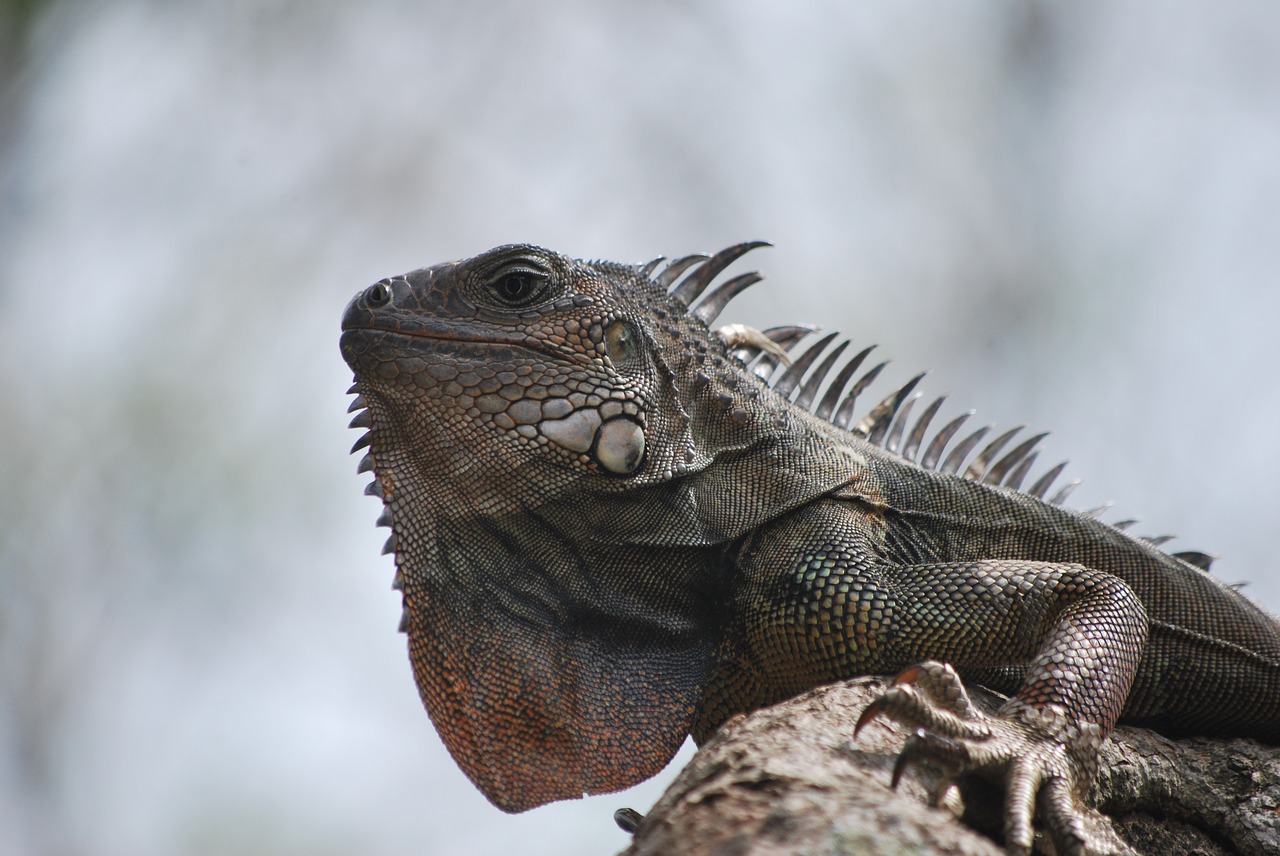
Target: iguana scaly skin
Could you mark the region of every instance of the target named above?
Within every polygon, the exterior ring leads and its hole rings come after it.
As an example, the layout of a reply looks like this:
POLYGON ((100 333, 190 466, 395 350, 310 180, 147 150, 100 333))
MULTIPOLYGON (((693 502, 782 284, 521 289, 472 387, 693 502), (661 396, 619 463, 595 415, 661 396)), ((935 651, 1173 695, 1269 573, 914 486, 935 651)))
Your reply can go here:
POLYGON ((912 424, 907 417, 914 380, 853 425, 853 400, 879 368, 849 385, 867 352, 840 364, 845 345, 822 339, 770 382, 763 380, 808 330, 707 329, 732 296, 760 278, 752 273, 707 287, 752 244, 643 266, 573 260, 534 246, 516 245, 378 282, 354 298, 343 317, 342 354, 356 375, 353 426, 369 429, 356 446, 384 504, 413 669, 427 711, 458 764, 494 804, 507 811, 627 787, 660 771, 689 732, 702 742, 727 718, 844 677, 908 669, 858 724, 881 713, 921 727, 909 755, 936 760, 955 774, 975 772, 1005 784, 1007 845, 1028 852, 1035 807, 1064 852, 1087 852, 1095 843, 1081 822, 1101 743, 1120 718, 1169 733, 1249 736, 1280 743, 1280 625, 1251 602, 1210 576, 1203 553, 1162 553, 1157 543, 1042 499, 1058 468, 1022 491, 1038 436, 1000 457, 1012 431, 973 454, 982 431, 946 451, 961 419, 925 440, 939 400, 912 424), (956 672, 941 665, 1012 697, 994 717, 970 706, 956 672))

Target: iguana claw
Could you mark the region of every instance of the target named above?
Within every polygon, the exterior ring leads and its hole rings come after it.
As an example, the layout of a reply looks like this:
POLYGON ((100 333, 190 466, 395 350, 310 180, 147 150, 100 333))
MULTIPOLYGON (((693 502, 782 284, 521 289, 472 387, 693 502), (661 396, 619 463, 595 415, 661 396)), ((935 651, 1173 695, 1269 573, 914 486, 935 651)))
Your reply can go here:
POLYGON ((990 729, 983 721, 985 717, 971 701, 958 675, 950 665, 933 661, 928 661, 908 668, 896 676, 891 687, 864 709, 855 727, 854 736, 867 724, 881 714, 906 724, 921 724, 937 734, 980 739, 990 736, 990 729))
POLYGON ((923 760, 940 768, 948 780, 971 774, 1005 786, 1004 838, 1010 853, 1029 854, 1034 842, 1033 818, 1038 815, 1060 854, 1131 853, 1103 816, 1085 804, 1096 768, 1096 751, 1100 740, 1090 727, 1071 724, 1063 712, 1054 708, 1035 710, 1011 701, 995 715, 985 714, 971 702, 958 675, 950 665, 931 661, 910 668, 896 677, 893 685, 864 709, 855 728, 855 733, 881 714, 916 729, 905 742, 893 768, 891 784, 895 789, 909 765, 923 760))
POLYGON ((636 833, 644 819, 644 816, 634 809, 628 807, 624 807, 616 810, 612 816, 617 826, 623 831, 632 835, 636 833))

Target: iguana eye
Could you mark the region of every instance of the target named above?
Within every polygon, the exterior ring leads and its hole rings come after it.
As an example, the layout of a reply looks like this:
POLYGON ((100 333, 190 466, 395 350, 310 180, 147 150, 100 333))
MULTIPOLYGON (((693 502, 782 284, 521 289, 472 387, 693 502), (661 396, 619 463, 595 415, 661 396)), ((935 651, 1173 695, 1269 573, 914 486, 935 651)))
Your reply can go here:
POLYGON ((547 282, 545 277, 527 270, 513 270, 500 275, 493 280, 491 286, 494 293, 502 302, 512 306, 524 306, 536 301, 545 290, 547 282))
POLYGON ((636 348, 636 334, 630 325, 623 321, 615 321, 608 326, 605 331, 605 347, 607 356, 616 365, 621 365, 634 355, 636 348))
POLYGON ((391 304, 392 292, 389 286, 385 283, 379 282, 368 288, 365 294, 367 305, 371 308, 381 308, 391 304))

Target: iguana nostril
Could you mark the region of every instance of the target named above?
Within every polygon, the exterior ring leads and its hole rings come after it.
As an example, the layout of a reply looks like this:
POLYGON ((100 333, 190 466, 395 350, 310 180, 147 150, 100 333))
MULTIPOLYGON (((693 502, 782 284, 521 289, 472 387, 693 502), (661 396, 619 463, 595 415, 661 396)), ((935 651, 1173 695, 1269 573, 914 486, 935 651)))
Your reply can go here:
POLYGON ((379 282, 368 288, 366 292, 366 297, 368 304, 371 308, 381 308, 390 304, 392 295, 389 285, 383 282, 379 282))

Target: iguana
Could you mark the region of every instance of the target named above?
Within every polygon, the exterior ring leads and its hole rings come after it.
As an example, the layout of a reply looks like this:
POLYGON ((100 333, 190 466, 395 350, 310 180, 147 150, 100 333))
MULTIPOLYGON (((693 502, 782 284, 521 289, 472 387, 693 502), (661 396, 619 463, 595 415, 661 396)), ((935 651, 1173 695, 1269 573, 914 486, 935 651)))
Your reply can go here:
POLYGON ((454 759, 491 802, 507 812, 630 786, 660 771, 690 732, 701 743, 728 718, 845 677, 906 670, 857 722, 885 714, 919 728, 906 754, 1004 783, 1006 847, 1025 854, 1032 847, 1035 810, 1062 852, 1088 852, 1096 842, 1082 821, 1101 743, 1121 718, 1172 735, 1237 735, 1280 744, 1280 624, 1208 572, 1204 553, 1176 553, 1045 497, 1061 466, 1024 488, 1041 434, 1002 454, 1014 431, 979 449, 983 430, 951 446, 964 416, 929 435, 941 398, 910 420, 916 378, 855 422, 855 401, 881 366, 855 378, 868 352, 843 360, 848 343, 827 336, 802 349, 808 327, 708 329, 729 300, 761 278, 753 273, 717 281, 728 266, 761 241, 723 250, 637 265, 575 260, 532 245, 513 245, 380 281, 355 296, 344 313, 340 350, 355 374, 352 426, 369 429, 356 444, 388 528, 413 671, 426 709, 454 759), (959 675, 1011 696, 994 716, 970 705, 959 675))

